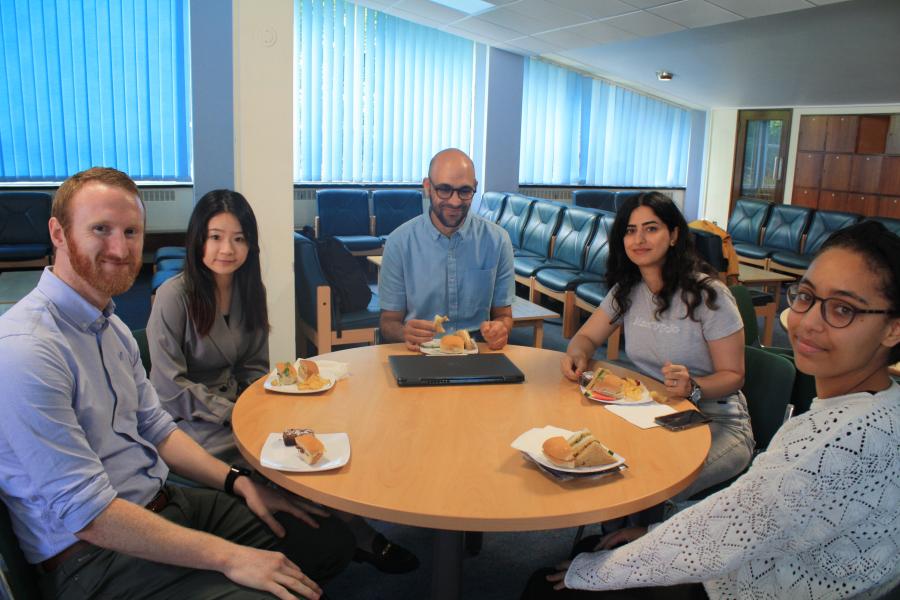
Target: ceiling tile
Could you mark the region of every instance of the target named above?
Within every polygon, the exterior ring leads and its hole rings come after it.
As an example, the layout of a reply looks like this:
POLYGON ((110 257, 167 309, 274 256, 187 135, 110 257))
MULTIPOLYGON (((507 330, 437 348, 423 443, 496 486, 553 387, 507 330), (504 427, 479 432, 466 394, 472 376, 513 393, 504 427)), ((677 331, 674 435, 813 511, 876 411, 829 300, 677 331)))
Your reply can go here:
MULTIPOLYGON (((673 2, 673 0, 623 0, 627 3, 635 7, 635 8, 646 9, 655 7, 673 2)), ((739 0, 744 1, 746 0, 739 0)))
POLYGON ((522 33, 484 20, 480 17, 468 17, 449 26, 441 27, 451 32, 464 37, 476 37, 490 41, 507 41, 513 39, 522 37, 522 33))
POLYGON ((376 9, 381 10, 390 5, 396 2, 396 0, 353 0, 353 3, 358 5, 376 9))
POLYGON ((605 18, 624 14, 636 11, 634 7, 620 0, 548 0, 552 3, 569 9, 584 15, 593 19, 605 18))
POLYGON ((833 4, 848 1, 846 0, 808 0, 812 3, 816 5, 820 5, 833 4))
POLYGON ((593 45, 612 43, 633 39, 635 35, 613 27, 602 21, 598 21, 540 34, 534 36, 549 42, 557 44, 563 48, 575 48, 593 45), (566 43, 567 38, 571 39, 571 43, 566 43), (583 39, 588 43, 582 43, 583 39))
POLYGON ((584 15, 574 12, 555 4, 550 3, 544 0, 523 0, 519 3, 508 5, 508 9, 523 15, 537 22, 540 27, 537 31, 544 31, 581 23, 585 20, 584 15))
POLYGON ((517 12, 513 11, 508 7, 502 7, 482 14, 476 17, 482 20, 520 33, 519 38, 522 34, 529 35, 548 29, 552 29, 555 27, 548 26, 535 19, 517 12))
POLYGON ((604 20, 604 23, 623 30, 638 36, 652 36, 664 34, 685 29, 682 26, 662 18, 649 12, 638 11, 629 14, 604 20))
POLYGON ((650 12, 686 27, 693 28, 715 25, 743 19, 740 16, 703 0, 682 0, 673 3, 650 9, 650 12))
POLYGON ((560 51, 560 46, 535 37, 523 37, 505 42, 505 45, 513 47, 515 51, 526 52, 530 54, 536 54, 538 55, 560 51))
POLYGON ((750 18, 808 8, 815 6, 806 0, 709 0, 710 2, 744 17, 750 18))
POLYGON ((402 0, 391 6, 393 8, 424 17, 437 22, 452 23, 468 16, 466 13, 426 0, 402 0))
POLYGON ((447 24, 446 21, 435 20, 420 14, 416 14, 396 7, 397 6, 393 6, 380 9, 384 13, 409 21, 430 27, 437 28, 447 24))
POLYGON ((572 32, 572 28, 567 28, 538 34, 533 37, 548 44, 557 46, 557 49, 564 48, 577 48, 596 45, 598 42, 589 38, 578 35, 572 32))
POLYGON ((491 4, 496 5, 498 6, 507 4, 518 1, 519 0, 484 0, 491 4))

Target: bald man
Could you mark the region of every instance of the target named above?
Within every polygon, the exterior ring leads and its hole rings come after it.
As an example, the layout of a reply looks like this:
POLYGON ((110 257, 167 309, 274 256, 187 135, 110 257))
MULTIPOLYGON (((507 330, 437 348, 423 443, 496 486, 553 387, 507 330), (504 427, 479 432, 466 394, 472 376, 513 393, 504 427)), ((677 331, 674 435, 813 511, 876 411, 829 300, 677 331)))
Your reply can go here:
POLYGON ((434 316, 448 315, 447 329, 477 331, 492 350, 505 347, 512 324, 511 306, 515 291, 513 251, 509 237, 504 229, 469 212, 477 186, 473 161, 459 149, 445 149, 435 155, 430 162, 428 175, 423 181, 424 194, 430 201, 429 212, 402 224, 390 235, 385 246, 379 282, 379 294, 381 311, 380 326, 383 338, 390 342, 405 342, 409 350, 418 350, 419 345, 435 338, 434 316))

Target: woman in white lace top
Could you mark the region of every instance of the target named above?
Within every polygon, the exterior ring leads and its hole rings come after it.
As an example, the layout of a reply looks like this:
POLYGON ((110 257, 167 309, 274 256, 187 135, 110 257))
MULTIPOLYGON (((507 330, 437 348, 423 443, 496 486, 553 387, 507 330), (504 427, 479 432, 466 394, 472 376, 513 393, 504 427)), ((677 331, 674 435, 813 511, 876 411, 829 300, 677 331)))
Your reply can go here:
POLYGON ((867 222, 836 233, 829 239, 801 281, 789 290, 788 330, 798 369, 816 377, 817 395, 810 410, 785 424, 746 474, 728 488, 684 510, 647 531, 638 527, 619 531, 601 539, 596 552, 580 554, 554 574, 533 577, 524 597, 684 598, 811 599, 884 596, 900 583, 900 386, 891 380, 886 366, 900 359, 900 239, 877 223, 867 222), (621 590, 588 594, 573 590, 621 590))

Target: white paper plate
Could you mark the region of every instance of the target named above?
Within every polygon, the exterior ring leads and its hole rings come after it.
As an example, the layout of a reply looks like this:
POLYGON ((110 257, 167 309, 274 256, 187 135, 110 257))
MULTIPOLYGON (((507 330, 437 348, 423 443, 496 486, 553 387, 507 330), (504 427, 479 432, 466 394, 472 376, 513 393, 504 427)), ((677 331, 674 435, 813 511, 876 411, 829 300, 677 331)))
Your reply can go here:
POLYGON ((597 473, 614 470, 619 470, 625 463, 625 458, 613 452, 616 462, 610 464, 591 467, 580 467, 568 468, 557 465, 548 460, 542 451, 543 442, 550 437, 559 436, 568 437, 576 432, 549 425, 542 428, 534 428, 523 433, 512 442, 511 447, 525 454, 533 461, 555 472, 576 474, 597 473))
MULTIPOLYGON (((614 400, 606 400, 593 397, 587 389, 582 385, 580 385, 580 390, 583 396, 592 401, 605 404, 622 405, 626 406, 631 405, 640 405, 655 402, 648 389, 641 382, 641 386, 643 389, 643 394, 640 400, 635 400, 622 399, 614 400)), ((582 376, 584 378, 593 378, 593 371, 585 371, 582 376)))
POLYGON ((315 472, 336 469, 348 463, 351 453, 349 437, 346 433, 333 433, 315 434, 325 447, 325 452, 321 459, 314 465, 309 465, 301 459, 295 446, 285 446, 282 433, 278 432, 269 435, 263 446, 260 461, 264 467, 293 472, 315 472))
POLYGON ((274 369, 269 375, 264 383, 264 388, 270 391, 289 394, 313 394, 323 392, 335 386, 336 378, 324 372, 320 372, 320 376, 329 381, 328 384, 321 388, 313 390, 301 390, 294 384, 282 386, 278 386, 273 384, 276 375, 274 369))
POLYGON ((465 350, 461 353, 449 353, 445 352, 440 349, 440 343, 439 339, 434 339, 419 345, 420 351, 424 354, 432 356, 456 356, 476 354, 479 352, 477 342, 474 349, 470 350, 465 350))

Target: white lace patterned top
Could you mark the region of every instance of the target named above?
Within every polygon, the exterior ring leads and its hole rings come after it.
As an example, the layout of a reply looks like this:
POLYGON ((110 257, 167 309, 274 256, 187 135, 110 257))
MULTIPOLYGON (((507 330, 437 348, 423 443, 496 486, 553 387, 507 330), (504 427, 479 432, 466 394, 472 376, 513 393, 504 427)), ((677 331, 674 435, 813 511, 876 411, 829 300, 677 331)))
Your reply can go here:
POLYGON ((596 590, 702 582, 710 598, 779 599, 824 599, 852 597, 878 597, 900 581, 900 387, 896 383, 879 394, 858 393, 814 402, 810 411, 789 421, 777 433, 766 452, 758 456, 747 473, 728 488, 680 512, 630 544, 611 551, 579 554, 569 568, 564 582, 568 588, 596 590))

